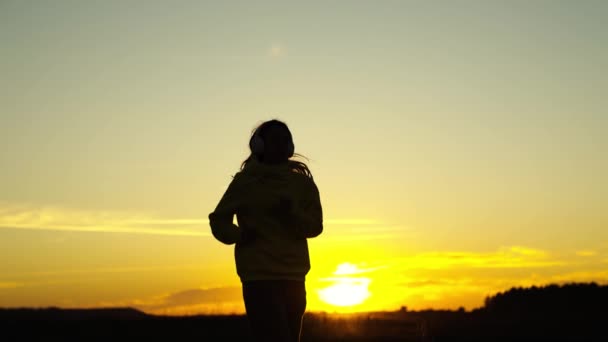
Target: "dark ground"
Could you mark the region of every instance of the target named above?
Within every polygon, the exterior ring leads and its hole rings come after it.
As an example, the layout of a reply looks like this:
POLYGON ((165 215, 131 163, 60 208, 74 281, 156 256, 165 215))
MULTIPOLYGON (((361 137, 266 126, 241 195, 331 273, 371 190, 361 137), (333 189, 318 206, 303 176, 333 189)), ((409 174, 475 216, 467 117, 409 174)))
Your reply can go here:
MULTIPOLYGON (((346 315, 319 313, 307 313, 303 320, 302 342, 323 341, 608 341, 608 287, 591 284, 550 285, 545 287, 515 288, 488 298, 484 307, 471 312, 442 310, 408 311, 363 313, 346 315)), ((21 309, 0 309, 0 340, 5 341, 129 341, 138 340, 203 341, 250 341, 250 334, 246 317, 241 315, 223 316, 194 316, 174 317, 149 315, 131 308, 85 309, 66 309, 50 308, 38 309, 25 308, 21 309)))

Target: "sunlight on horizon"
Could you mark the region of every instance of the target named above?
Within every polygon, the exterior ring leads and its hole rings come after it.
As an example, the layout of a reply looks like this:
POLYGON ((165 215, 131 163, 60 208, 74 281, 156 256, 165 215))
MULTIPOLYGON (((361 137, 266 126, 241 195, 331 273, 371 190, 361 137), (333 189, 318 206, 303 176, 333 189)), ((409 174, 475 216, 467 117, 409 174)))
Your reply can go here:
POLYGON ((332 282, 333 284, 318 290, 317 292, 321 300, 326 303, 339 307, 347 307, 362 304, 371 294, 368 288, 371 282, 370 278, 364 277, 354 277, 350 276, 361 272, 356 265, 348 263, 343 263, 338 265, 334 275, 337 277, 326 278, 321 280, 332 282))

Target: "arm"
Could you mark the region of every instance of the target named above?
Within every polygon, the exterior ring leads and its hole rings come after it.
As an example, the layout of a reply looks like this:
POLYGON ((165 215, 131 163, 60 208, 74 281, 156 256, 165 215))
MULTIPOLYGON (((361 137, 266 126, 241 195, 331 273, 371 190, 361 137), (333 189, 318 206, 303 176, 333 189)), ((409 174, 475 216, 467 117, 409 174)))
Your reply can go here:
POLYGON ((240 228, 233 223, 233 218, 239 204, 239 200, 237 190, 238 175, 235 176, 213 212, 209 214, 209 222, 213 236, 222 243, 230 245, 241 241, 242 237, 242 232, 240 228))
POLYGON ((323 224, 322 209, 319 192, 317 187, 313 182, 307 199, 303 201, 302 206, 292 206, 291 211, 287 217, 287 225, 293 229, 297 237, 302 238, 310 238, 315 237, 321 234, 323 230, 323 224))

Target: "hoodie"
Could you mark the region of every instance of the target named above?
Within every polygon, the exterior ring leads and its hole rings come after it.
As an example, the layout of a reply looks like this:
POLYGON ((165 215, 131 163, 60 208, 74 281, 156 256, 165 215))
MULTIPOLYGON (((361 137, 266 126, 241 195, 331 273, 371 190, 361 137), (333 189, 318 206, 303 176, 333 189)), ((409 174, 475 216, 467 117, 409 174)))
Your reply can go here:
POLYGON ((307 238, 317 237, 323 230, 322 210, 318 188, 311 178, 291 170, 287 162, 278 164, 264 164, 253 158, 244 169, 236 174, 213 212, 209 214, 209 222, 213 236, 222 243, 230 245, 235 244, 235 259, 237 273, 242 282, 257 280, 286 279, 303 281, 310 268, 307 238), (238 225, 232 222, 235 214, 238 225))

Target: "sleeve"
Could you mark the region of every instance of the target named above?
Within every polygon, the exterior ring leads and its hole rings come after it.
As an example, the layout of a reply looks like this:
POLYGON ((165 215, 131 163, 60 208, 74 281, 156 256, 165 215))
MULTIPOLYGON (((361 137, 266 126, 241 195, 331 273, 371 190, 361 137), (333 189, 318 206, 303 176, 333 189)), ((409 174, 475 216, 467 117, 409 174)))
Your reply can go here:
POLYGON ((310 238, 315 237, 321 234, 323 230, 323 217, 319 191, 315 183, 311 180, 311 184, 307 198, 303 201, 302 205, 294 208, 291 214, 292 219, 290 223, 294 230, 297 237, 302 238, 310 238))
POLYGON ((209 214, 209 223, 213 236, 219 241, 228 245, 240 242, 242 238, 242 232, 240 228, 233 223, 233 219, 240 202, 239 193, 237 190, 239 177, 237 173, 233 179, 213 212, 209 214))

